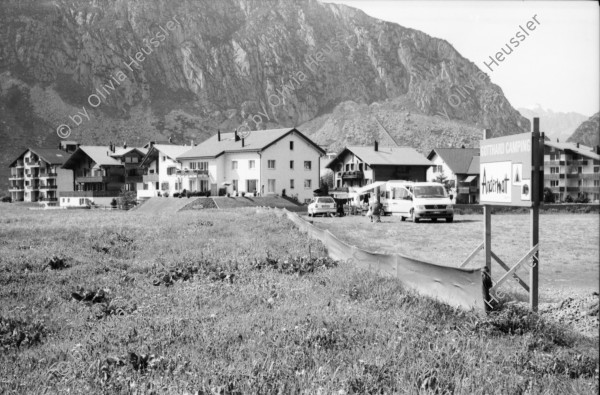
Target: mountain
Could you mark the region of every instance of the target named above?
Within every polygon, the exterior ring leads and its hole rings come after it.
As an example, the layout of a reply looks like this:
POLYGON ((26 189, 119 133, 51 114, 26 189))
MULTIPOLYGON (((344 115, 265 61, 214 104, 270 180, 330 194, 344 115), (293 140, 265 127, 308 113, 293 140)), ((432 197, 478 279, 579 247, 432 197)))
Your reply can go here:
POLYGON ((31 145, 55 146, 59 140, 57 130, 84 144, 106 144, 110 141, 138 145, 152 139, 173 138, 175 142, 201 141, 221 130, 296 126, 323 144, 346 144, 371 140, 375 118, 399 141, 427 149, 461 140, 476 145, 483 128, 490 128, 496 136, 530 131, 530 122, 513 109, 498 87, 472 62, 462 56, 447 42, 395 24, 381 21, 353 8, 310 0, 192 0, 139 2, 118 0, 56 0, 50 3, 28 0, 3 0, 0 4, 0 140, 0 181, 5 184, 8 163, 23 149, 31 145), (356 117, 351 106, 355 105, 367 118, 356 117))
POLYGON ((600 113, 596 113, 591 117, 587 120, 583 122, 567 140, 569 142, 577 143, 577 142, 587 146, 596 147, 594 146, 600 145, 600 113))
POLYGON ((537 105, 533 108, 517 108, 520 114, 529 119, 536 117, 540 117, 540 125, 541 131, 545 132, 548 137, 555 142, 557 138, 561 142, 565 142, 580 124, 588 118, 588 116, 574 112, 555 112, 549 109, 543 109, 541 106, 537 105))

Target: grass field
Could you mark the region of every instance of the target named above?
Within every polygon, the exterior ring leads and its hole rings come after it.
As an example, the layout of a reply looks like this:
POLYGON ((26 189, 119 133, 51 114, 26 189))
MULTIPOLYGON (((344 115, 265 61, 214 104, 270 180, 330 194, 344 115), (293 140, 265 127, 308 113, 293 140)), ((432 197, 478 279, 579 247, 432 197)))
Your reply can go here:
MULTIPOLYGON (((598 392, 598 343, 510 306, 483 319, 407 292, 396 281, 358 271, 340 261, 337 266, 325 259, 323 246, 299 233, 287 219, 248 210, 233 211, 201 210, 158 216, 132 212, 58 211, 30 211, 7 204, 0 207, 0 393, 196 393, 209 394, 264 393, 511 393, 565 393, 586 394, 598 392), (65 258, 53 261, 53 268, 46 265, 52 257, 65 258)), ((419 225, 437 235, 444 226, 419 225)))
MULTIPOLYGON (((314 223, 321 228, 328 229, 346 242, 374 252, 397 253, 427 261, 453 266, 458 266, 483 240, 483 215, 456 215, 453 223, 439 222, 435 223, 427 221, 421 223, 401 222, 399 217, 382 217, 382 223, 370 223, 368 217, 350 216, 339 218, 315 218, 314 223)), ((554 297, 558 288, 565 288, 577 291, 590 293, 599 289, 600 254, 598 245, 600 224, 598 214, 540 214, 540 287, 548 300, 554 297)), ((519 260, 529 249, 529 228, 530 218, 528 214, 500 214, 492 216, 492 250, 510 267, 519 260)), ((495 280, 506 272, 494 261, 492 272, 495 280)), ((483 265, 483 251, 469 265, 483 265)), ((528 278, 526 266, 518 272, 521 277, 528 278)))

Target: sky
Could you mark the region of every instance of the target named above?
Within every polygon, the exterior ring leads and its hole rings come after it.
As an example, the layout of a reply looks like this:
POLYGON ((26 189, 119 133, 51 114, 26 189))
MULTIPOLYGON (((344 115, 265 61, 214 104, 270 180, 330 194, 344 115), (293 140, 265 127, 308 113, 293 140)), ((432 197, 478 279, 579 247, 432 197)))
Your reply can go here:
POLYGON ((597 1, 438 1, 324 0, 323 2, 340 3, 359 9, 371 16, 424 32, 431 36, 445 39, 463 56, 474 62, 478 67, 488 74, 493 82, 501 87, 505 96, 514 108, 533 108, 538 106, 558 112, 576 112, 590 117, 600 110, 600 11, 597 1), (534 16, 539 23, 512 53, 490 71, 484 64, 514 37, 534 16))

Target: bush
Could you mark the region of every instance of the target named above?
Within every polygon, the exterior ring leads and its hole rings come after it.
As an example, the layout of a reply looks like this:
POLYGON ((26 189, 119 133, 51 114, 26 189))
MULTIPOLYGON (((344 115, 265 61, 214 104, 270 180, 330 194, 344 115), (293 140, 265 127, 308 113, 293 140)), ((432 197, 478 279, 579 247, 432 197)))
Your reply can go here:
POLYGON ((163 196, 165 197, 169 197, 169 192, 164 192, 163 196))
POLYGON ((582 194, 580 194, 575 201, 577 203, 589 203, 589 199, 585 196, 582 194))
POLYGON ((244 197, 245 197, 245 192, 241 192, 241 196, 244 197))
POLYGON ((110 204, 111 206, 111 207, 115 208, 117 206, 117 202, 116 198, 113 198, 110 204))
POLYGON ((175 198, 180 197, 182 196, 180 194, 176 192, 176 193, 173 194, 174 199, 175 198))
POLYGON ((9 196, 6 196, 2 197, 1 201, 4 203, 10 203, 12 202, 12 198, 9 196))
POLYGON ((565 202, 568 203, 573 203, 573 198, 569 195, 567 195, 565 199, 565 202))
POLYGON ((227 197, 231 197, 229 191, 226 195, 227 197))

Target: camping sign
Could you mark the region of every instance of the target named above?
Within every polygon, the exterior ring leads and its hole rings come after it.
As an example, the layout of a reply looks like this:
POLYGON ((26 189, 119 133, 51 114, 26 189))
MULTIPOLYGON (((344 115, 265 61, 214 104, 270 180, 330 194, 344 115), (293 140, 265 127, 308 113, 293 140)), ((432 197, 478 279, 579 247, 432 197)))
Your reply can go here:
POLYGON ((532 132, 482 140, 480 144, 480 204, 531 207, 532 203, 532 155, 533 137, 532 132))

